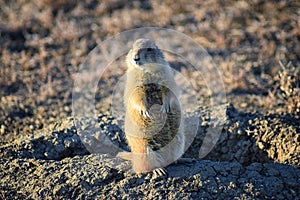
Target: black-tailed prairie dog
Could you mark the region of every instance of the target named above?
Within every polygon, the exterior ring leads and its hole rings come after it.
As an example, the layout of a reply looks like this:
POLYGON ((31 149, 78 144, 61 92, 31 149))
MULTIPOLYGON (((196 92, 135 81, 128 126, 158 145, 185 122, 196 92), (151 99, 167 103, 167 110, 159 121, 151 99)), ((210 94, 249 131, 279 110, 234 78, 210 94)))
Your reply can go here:
POLYGON ((118 156, 127 160, 131 160, 133 169, 137 173, 143 173, 153 171, 159 174, 166 174, 164 167, 178 159, 184 153, 184 135, 181 129, 182 117, 179 100, 179 88, 175 82, 173 72, 168 63, 166 62, 162 53, 153 40, 147 39, 138 39, 133 45, 126 58, 126 63, 128 68, 126 74, 126 81, 124 95, 124 100, 126 112, 125 117, 125 133, 131 152, 120 152, 118 156))

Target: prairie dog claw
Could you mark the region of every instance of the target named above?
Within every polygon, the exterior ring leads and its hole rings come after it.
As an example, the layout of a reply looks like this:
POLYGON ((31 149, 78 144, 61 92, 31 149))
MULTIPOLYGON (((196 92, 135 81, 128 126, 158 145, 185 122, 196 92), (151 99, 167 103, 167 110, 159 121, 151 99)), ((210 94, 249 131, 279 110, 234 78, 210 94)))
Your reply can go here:
POLYGON ((167 171, 165 170, 167 169, 161 168, 157 168, 153 170, 153 175, 156 177, 167 177, 168 175, 167 171))
POLYGON ((152 119, 152 117, 149 111, 145 110, 140 110, 140 114, 146 118, 152 119))
POLYGON ((168 103, 164 103, 166 104, 163 104, 160 110, 160 113, 163 114, 169 113, 171 109, 170 106, 170 104, 168 103))

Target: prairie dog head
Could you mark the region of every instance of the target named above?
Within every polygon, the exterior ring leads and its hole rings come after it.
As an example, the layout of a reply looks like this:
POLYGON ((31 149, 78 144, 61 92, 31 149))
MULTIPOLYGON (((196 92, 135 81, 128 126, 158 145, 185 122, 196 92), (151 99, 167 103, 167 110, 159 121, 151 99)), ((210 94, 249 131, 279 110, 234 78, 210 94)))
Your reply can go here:
POLYGON ((126 57, 126 61, 127 65, 129 68, 134 67, 140 67, 145 64, 153 63, 164 64, 166 63, 164 59, 164 57, 162 53, 153 40, 149 39, 139 39, 134 42, 132 49, 129 52, 126 57))

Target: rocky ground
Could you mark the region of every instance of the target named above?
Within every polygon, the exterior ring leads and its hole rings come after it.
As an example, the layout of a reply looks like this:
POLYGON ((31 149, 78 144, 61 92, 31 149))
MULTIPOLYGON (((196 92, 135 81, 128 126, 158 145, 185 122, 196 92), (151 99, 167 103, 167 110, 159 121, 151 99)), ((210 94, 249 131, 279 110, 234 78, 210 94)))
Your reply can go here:
POLYGON ((123 1, 115 0, 107 2, 89 1, 50 0, 34 1, 19 0, 14 2, 8 1, 0 1, 0 133, 1 137, 0 144, 0 199, 82 199, 86 198, 161 199, 300 199, 300 91, 299 87, 300 47, 300 4, 296 1, 231 1, 221 2, 214 0, 204 2, 192 1, 189 5, 183 1, 123 1), (124 56, 116 60, 98 83, 96 95, 87 97, 95 100, 96 116, 74 116, 72 105, 72 95, 76 75, 89 52, 104 40, 123 31, 146 26, 157 26, 176 30, 189 36, 205 48, 222 74, 227 97, 226 102, 218 107, 211 108, 208 103, 211 97, 203 80, 191 71, 189 71, 186 63, 178 62, 174 56, 165 54, 172 67, 191 80, 199 103, 197 110, 198 131, 191 145, 184 154, 184 158, 191 158, 191 161, 171 165, 167 167, 168 177, 161 177, 151 173, 138 175, 132 172, 129 163, 115 157, 118 151, 128 149, 122 128, 124 123, 109 111, 110 99, 119 76, 125 73, 124 56), (223 109, 225 115, 215 120, 211 109, 223 109), (201 154, 203 146, 208 143, 215 147, 206 155, 201 154), (214 130, 219 130, 220 134, 215 140, 214 130))

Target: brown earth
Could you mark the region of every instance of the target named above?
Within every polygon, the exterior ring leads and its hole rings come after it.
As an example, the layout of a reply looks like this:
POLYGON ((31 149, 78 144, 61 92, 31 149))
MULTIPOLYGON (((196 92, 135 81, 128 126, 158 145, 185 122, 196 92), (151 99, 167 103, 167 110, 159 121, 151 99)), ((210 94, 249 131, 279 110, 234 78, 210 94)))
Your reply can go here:
POLYGON ((35 1, 0 1, 0 132, 1 138, 0 199, 13 199, 70 198, 74 199, 93 198, 101 199, 106 197, 129 199, 135 198, 160 199, 172 198, 211 199, 299 199, 300 193, 300 86, 300 4, 296 1, 219 1, 215 0, 200 2, 143 0, 139 1, 122 1, 116 0, 104 2, 92 1, 49 0, 35 1), (167 167, 168 177, 157 177, 151 173, 136 175, 131 172, 129 163, 116 158, 114 149, 111 155, 100 152, 91 152, 91 148, 111 144, 124 150, 128 150, 122 129, 122 122, 109 112, 110 98, 118 78, 124 74, 125 68, 122 57, 111 64, 112 68, 105 73, 98 85, 96 96, 88 97, 96 100, 97 117, 83 116, 72 116, 72 95, 76 74, 90 51, 103 41, 123 31, 146 26, 156 26, 176 30, 189 36, 205 48, 222 74, 228 102, 220 106, 226 110, 226 116, 222 120, 221 133, 212 151, 203 158, 199 159, 199 150, 206 135, 213 143, 214 139, 208 130, 211 126, 217 129, 218 124, 212 118, 208 103, 211 97, 202 79, 186 68, 186 63, 180 62, 170 55, 166 56, 172 67, 193 80, 193 86, 199 101, 199 128, 196 136, 184 157, 193 158, 193 162, 174 164, 167 167), (104 136, 108 136, 109 141, 102 140, 104 136))

